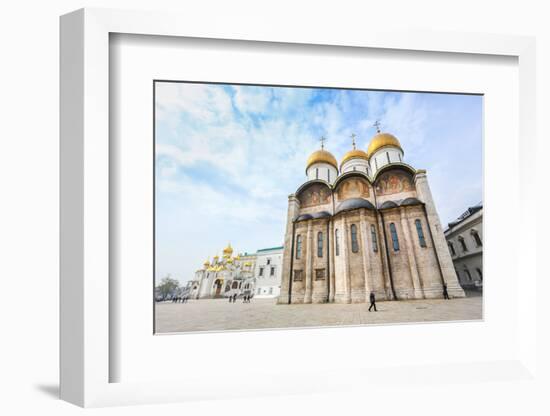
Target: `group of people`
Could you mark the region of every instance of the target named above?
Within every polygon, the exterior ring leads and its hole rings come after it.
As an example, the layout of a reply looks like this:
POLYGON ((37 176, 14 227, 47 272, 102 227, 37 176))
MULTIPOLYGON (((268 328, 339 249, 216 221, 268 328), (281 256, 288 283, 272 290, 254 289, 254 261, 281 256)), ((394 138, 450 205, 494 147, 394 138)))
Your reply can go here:
MULTIPOLYGON (((248 295, 243 295, 243 303, 250 303, 251 299, 252 299, 253 295, 247 294, 248 295)), ((236 303, 237 298, 238 296, 235 292, 234 294, 229 296, 229 303, 236 303)))
POLYGON ((173 297, 172 300, 173 303, 177 303, 179 302, 183 303, 187 303, 187 302, 189 298, 188 296, 184 296, 182 297, 173 297))

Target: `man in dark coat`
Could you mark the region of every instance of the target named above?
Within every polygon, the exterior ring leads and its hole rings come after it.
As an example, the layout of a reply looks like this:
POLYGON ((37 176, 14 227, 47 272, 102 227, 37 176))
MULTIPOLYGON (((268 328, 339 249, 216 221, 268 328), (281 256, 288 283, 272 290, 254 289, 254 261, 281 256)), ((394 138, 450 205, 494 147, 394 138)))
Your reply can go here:
POLYGON ((374 311, 376 312, 377 310, 375 302, 375 295, 371 290, 369 298, 370 300, 370 306, 368 310, 370 312, 373 307, 374 307, 374 311))
POLYGON ((450 299, 447 289, 447 284, 445 283, 443 283, 443 295, 444 299, 450 299))

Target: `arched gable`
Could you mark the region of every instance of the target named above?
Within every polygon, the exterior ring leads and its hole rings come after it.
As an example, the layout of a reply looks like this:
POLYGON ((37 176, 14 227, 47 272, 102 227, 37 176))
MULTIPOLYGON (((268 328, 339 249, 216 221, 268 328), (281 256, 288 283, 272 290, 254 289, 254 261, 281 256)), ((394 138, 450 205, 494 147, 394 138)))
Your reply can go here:
POLYGON ((313 180, 305 183, 296 191, 296 196, 300 203, 300 207, 304 208, 327 204, 331 201, 332 190, 329 184, 322 180, 313 180))
POLYGON ((334 184, 334 192, 336 195, 338 201, 341 201, 352 198, 369 198, 371 195, 371 184, 369 179, 366 174, 356 171, 351 171, 340 176, 334 184))
POLYGON ((405 164, 393 164, 384 167, 377 172, 374 184, 377 196, 390 195, 415 191, 414 176, 416 172, 413 168, 405 164))

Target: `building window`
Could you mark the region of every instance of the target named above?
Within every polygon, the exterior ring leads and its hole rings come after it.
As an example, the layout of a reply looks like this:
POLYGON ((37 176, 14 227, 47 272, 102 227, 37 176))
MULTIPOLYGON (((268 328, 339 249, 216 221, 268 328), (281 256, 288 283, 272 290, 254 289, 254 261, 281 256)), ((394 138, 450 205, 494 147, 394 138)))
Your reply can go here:
POLYGON ((415 222, 415 224, 419 240, 419 243, 421 247, 427 247, 423 231, 422 226, 420 219, 416 219, 415 222))
POLYGON ((340 253, 339 246, 339 236, 338 229, 335 229, 335 255, 338 256, 339 256, 339 251, 340 253))
POLYGON ((265 268, 261 267, 259 269, 259 275, 260 277, 263 276, 264 269, 265 268))
POLYGON ((400 153, 398 153, 399 161, 402 162, 402 158, 400 153))
POLYGON ((391 163, 390 159, 389 152, 386 152, 386 153, 388 164, 391 163))
POLYGON ((297 282, 298 281, 303 281, 303 271, 301 270, 294 270, 294 277, 293 281, 297 282))
POLYGON ((469 281, 472 281, 472 277, 470 272, 465 265, 464 270, 465 274, 466 274, 469 281))
POLYGON ((270 276, 274 276, 275 271, 275 267, 272 266, 270 269, 270 276))
POLYGON ((270 265, 271 261, 271 259, 267 259, 267 260, 266 264, 269 265, 270 265))
POLYGON ((451 252, 452 256, 455 256, 456 254, 453 243, 451 242, 449 242, 448 245, 451 252))
POLYGON ((394 223, 390 223, 390 230, 393 246, 394 251, 399 251, 399 244, 398 237, 395 225, 394 223))
POLYGON ((375 167, 377 171, 378 169, 378 165, 376 157, 374 160, 375 162, 375 167))
POLYGON ((376 228, 372 223, 371 226, 371 234, 373 251, 376 252, 378 251, 378 244, 377 239, 376 228))
POLYGON ((302 250, 302 239, 301 235, 298 235, 296 241, 296 259, 300 259, 301 258, 302 250))
POLYGON ((270 287, 269 290, 269 295, 272 295, 273 293, 273 287, 270 287))
POLYGON ((240 284, 236 281, 235 280, 232 284, 232 289, 237 289, 239 285, 240 284))
POLYGON ((327 175, 328 181, 330 184, 330 169, 327 169, 327 175))
POLYGON ((476 271, 479 277, 480 281, 483 281, 483 276, 482 272, 480 268, 476 268, 476 271))
POLYGON ((355 224, 352 224, 351 227, 351 239, 352 251, 353 253, 357 253, 359 250, 357 236, 357 228, 355 224))
POLYGON ((353 169, 353 171, 356 171, 356 166, 354 166, 353 169))
POLYGON ((325 269, 316 269, 315 272, 315 280, 324 280, 325 278, 325 269))
POLYGON ((461 235, 460 237, 458 237, 459 242, 461 246, 463 252, 467 252, 468 250, 464 239, 461 235))
POLYGON ((316 179, 319 179, 319 170, 320 169, 316 168, 316 179))
POLYGON ((471 233, 473 238, 477 248, 482 246, 482 242, 480 237, 477 231, 475 230, 471 230, 471 233))
POLYGON ((317 256, 321 258, 322 256, 323 258, 323 234, 322 232, 318 232, 317 239, 317 256))

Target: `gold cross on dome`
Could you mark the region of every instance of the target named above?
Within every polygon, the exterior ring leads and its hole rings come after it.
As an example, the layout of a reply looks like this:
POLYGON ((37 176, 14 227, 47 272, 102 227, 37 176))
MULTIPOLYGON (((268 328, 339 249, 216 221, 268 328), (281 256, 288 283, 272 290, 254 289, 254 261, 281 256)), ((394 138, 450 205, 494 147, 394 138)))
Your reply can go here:
POLYGON ((324 143, 327 139, 323 136, 322 135, 320 139, 321 145, 321 149, 324 149, 324 143))
POLYGON ((356 137, 355 133, 352 133, 351 136, 352 140, 352 144, 354 151, 356 148, 356 143, 355 139, 356 137))
POLYGON ((380 133, 381 132, 380 127, 380 120, 376 120, 374 124, 373 123, 374 128, 375 126, 377 130, 377 133, 380 133))

